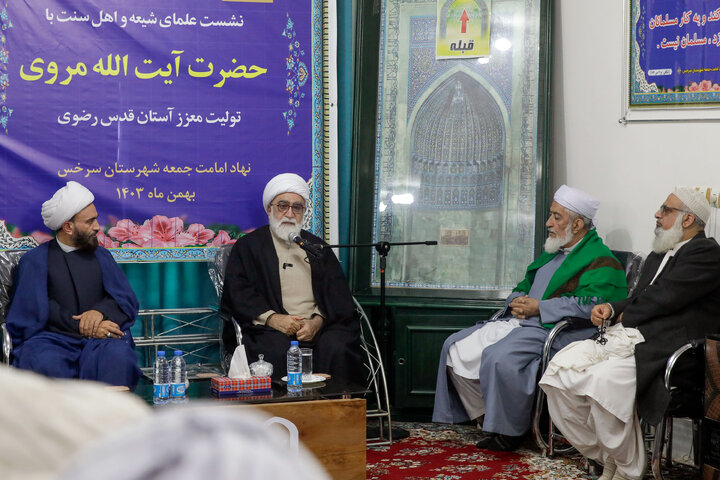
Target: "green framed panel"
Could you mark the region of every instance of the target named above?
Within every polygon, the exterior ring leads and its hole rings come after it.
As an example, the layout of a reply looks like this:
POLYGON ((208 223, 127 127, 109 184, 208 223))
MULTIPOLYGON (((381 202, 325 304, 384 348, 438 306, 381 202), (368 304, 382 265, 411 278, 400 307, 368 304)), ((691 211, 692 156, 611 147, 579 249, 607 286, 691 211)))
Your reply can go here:
MULTIPOLYGON (((492 0, 491 54, 487 64, 474 60, 435 60, 433 51, 437 9, 435 1, 407 0, 359 0, 356 46, 351 241, 361 243, 439 240, 438 247, 393 247, 387 259, 388 295, 467 299, 477 301, 502 299, 520 279, 544 239, 544 218, 548 208, 549 52, 551 2, 544 0, 492 0)), ((377 290, 379 279, 378 259, 375 251, 359 249, 351 253, 351 281, 354 292, 370 293, 377 290)))

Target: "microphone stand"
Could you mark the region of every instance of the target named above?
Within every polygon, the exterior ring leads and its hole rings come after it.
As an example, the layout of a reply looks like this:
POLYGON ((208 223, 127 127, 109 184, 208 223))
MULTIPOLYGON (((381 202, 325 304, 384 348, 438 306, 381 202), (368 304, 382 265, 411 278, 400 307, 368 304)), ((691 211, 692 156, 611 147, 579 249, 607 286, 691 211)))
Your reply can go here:
MULTIPOLYGON (((383 347, 383 351, 382 355, 386 361, 390 345, 390 327, 386 312, 385 299, 385 279, 387 260, 387 256, 392 246, 426 245, 430 246, 437 245, 437 241, 430 241, 406 242, 381 242, 365 244, 348 244, 322 245, 322 249, 329 248, 351 248, 374 247, 380 257, 380 315, 378 323, 381 329, 381 336, 383 347)), ((407 430, 400 428, 391 428, 391 439, 398 439, 406 438, 410 435, 407 430)))

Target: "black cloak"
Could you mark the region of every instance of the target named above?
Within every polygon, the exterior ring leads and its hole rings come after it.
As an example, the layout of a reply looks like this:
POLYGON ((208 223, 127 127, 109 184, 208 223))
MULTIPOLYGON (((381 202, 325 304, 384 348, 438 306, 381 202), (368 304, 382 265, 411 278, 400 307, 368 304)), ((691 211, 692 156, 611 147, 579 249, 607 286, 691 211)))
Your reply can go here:
MULTIPOLYGON (((260 354, 274 366, 273 380, 277 380, 286 375, 286 353, 292 340, 297 339, 265 325, 253 325, 253 320, 270 309, 278 313, 288 314, 282 304, 278 259, 268 225, 264 226, 240 238, 231 250, 225 275, 221 307, 224 312, 234 317, 241 327, 243 339, 249 363, 255 362, 260 354)), ((338 379, 356 383, 361 382, 363 366, 360 343, 360 326, 354 312, 352 296, 337 258, 330 249, 323 249, 318 257, 307 255, 311 268, 312 290, 316 303, 326 317, 322 328, 311 342, 300 342, 300 347, 313 347, 313 373, 327 373, 338 379)), ((223 339, 226 349, 230 352, 234 351, 237 343, 232 325, 228 322, 224 328, 223 339)), ((300 235, 311 244, 325 244, 321 239, 303 230, 300 235)))

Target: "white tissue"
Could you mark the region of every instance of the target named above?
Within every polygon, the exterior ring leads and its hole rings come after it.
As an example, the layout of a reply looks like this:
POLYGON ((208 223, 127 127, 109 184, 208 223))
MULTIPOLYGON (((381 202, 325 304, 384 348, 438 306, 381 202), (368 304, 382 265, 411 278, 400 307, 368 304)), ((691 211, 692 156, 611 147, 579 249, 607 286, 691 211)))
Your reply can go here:
POLYGON ((233 378, 251 378, 251 373, 248 364, 246 353, 243 345, 241 344, 236 347, 232 357, 228 374, 228 377, 233 378))

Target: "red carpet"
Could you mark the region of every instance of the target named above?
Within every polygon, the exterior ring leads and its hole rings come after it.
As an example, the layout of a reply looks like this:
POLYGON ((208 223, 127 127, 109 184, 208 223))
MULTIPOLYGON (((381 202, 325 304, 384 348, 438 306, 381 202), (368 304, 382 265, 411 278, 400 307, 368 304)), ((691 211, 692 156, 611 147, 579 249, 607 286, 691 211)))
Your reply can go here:
POLYGON ((522 479, 545 480, 592 479, 587 473, 581 470, 581 460, 579 456, 549 459, 541 456, 529 440, 523 448, 515 452, 496 452, 478 449, 475 445, 478 437, 477 430, 470 426, 456 426, 437 424, 416 424, 411 423, 399 425, 410 431, 410 437, 396 442, 391 446, 367 449, 367 480, 414 479, 464 480, 477 479, 503 479, 507 480, 522 479))

